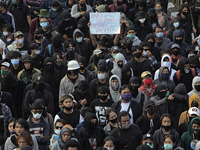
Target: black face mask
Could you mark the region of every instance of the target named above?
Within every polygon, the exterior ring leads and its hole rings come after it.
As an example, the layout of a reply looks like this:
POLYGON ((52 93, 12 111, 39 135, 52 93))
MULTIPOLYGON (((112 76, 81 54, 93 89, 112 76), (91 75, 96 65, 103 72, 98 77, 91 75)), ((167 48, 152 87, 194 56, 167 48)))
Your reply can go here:
POLYGON ((166 126, 162 125, 162 129, 163 128, 166 130, 164 131, 169 131, 171 128, 171 124, 170 126, 166 126))
POLYGON ((122 68, 123 66, 123 62, 122 64, 118 64, 119 68, 122 68))
POLYGON ((200 85, 196 85, 194 86, 197 91, 199 92, 200 90, 200 85))
POLYGON ((198 129, 193 129, 194 134, 194 138, 198 140, 200 139, 200 130, 198 129))
POLYGON ((97 121, 96 123, 90 123, 90 128, 91 130, 95 130, 98 124, 97 125, 97 121))
POLYGON ((166 91, 164 92, 159 92, 158 96, 162 99, 164 98, 167 92, 166 91))
POLYGON ((177 56, 181 53, 178 51, 172 51, 172 55, 173 53, 176 57, 177 56))
POLYGON ((134 91, 138 91, 138 87, 140 86, 131 86, 131 90, 134 91))
POLYGON ((193 118, 195 117, 189 117, 189 123, 193 118))
POLYGON ((140 58, 142 56, 142 52, 138 52, 133 55, 137 58, 140 58))
POLYGON ((151 108, 147 109, 148 114, 151 115, 152 115, 156 112, 155 109, 151 108))
POLYGON ((74 106, 68 107, 64 106, 63 108, 67 110, 68 111, 70 111, 73 107, 74 106))
POLYGON ((175 43, 176 43, 180 45, 182 43, 182 39, 175 39, 175 43))
POLYGON ((81 2, 80 6, 83 7, 86 5, 82 3, 81 2))
POLYGON ((105 96, 101 95, 98 95, 99 98, 103 101, 105 101, 107 99, 108 95, 103 95, 105 96))
POLYGON ((151 48, 154 47, 154 42, 148 42, 151 46, 151 48))
POLYGON ((83 70, 86 68, 83 66, 82 66, 78 69, 83 70))
POLYGON ((43 37, 41 36, 39 36, 35 35, 35 40, 39 40, 43 37))
POLYGON ((44 85, 42 84, 36 84, 34 88, 36 92, 43 92, 44 90, 44 85))
POLYGON ((46 67, 48 71, 53 71, 54 69, 54 68, 53 64, 47 64, 46 67))
POLYGON ((117 118, 116 118, 112 120, 109 121, 112 123, 117 123, 117 118))
POLYGON ((68 74, 71 75, 73 71, 73 74, 78 75, 79 70, 74 70, 71 72, 72 71, 68 71, 68 74))
POLYGON ((185 16, 189 15, 188 14, 188 12, 184 12, 183 10, 182 14, 185 16))
POLYGON ((128 74, 123 74, 123 77, 125 80, 129 80, 131 78, 131 74, 127 75, 128 74))

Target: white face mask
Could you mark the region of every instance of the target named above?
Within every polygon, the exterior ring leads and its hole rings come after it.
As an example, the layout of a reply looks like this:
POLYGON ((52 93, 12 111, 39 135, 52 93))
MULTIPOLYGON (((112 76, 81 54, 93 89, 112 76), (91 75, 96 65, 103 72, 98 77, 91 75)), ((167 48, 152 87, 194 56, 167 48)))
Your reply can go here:
POLYGON ((10 42, 12 40, 7 38, 7 40, 6 38, 7 42, 10 42))
POLYGON ((146 19, 147 18, 141 18, 143 19, 139 19, 140 24, 141 23, 144 23, 146 19))
POLYGON ((62 130, 54 129, 54 132, 58 135, 60 135, 60 131, 62 130))
POLYGON ((24 40, 24 38, 20 39, 17 39, 17 43, 22 44, 23 44, 24 40))
POLYGON ((107 148, 107 150, 114 150, 114 148, 107 148))
POLYGON ((33 117, 36 119, 40 119, 41 118, 42 114, 38 113, 34 114, 33 112, 33 117))
POLYGON ((128 129, 131 125, 131 123, 127 124, 121 124, 122 128, 124 129, 128 129))
POLYGON ((3 32, 4 37, 5 36, 8 36, 10 34, 7 32, 3 32))
POLYGON ((98 74, 98 79, 103 80, 105 79, 105 74, 98 74))

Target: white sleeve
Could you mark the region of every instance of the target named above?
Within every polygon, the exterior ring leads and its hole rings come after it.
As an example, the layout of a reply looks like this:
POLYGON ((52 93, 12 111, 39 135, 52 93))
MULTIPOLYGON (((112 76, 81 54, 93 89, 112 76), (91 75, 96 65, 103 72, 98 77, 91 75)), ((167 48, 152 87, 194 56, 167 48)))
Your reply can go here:
POLYGON ((79 123, 81 123, 85 120, 83 120, 81 114, 80 113, 79 123))

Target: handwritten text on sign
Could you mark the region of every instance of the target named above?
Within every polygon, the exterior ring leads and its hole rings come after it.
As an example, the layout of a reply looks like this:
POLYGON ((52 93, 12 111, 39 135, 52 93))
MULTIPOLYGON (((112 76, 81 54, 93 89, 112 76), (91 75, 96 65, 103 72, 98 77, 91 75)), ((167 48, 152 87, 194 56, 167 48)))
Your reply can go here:
POLYGON ((90 28, 91 34, 120 34, 120 13, 90 13, 90 28))

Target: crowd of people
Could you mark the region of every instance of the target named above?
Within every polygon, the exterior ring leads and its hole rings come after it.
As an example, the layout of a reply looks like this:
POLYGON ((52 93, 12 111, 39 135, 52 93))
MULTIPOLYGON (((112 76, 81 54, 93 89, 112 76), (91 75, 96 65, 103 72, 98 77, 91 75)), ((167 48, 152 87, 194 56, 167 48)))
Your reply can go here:
POLYGON ((0 149, 9 150, 140 150, 200 150, 200 54, 199 50, 200 40, 198 26, 198 16, 196 2, 184 0, 176 16, 169 17, 167 10, 168 0, 46 0, 6 0, 0 2, 0 108, 0 149), (120 34, 90 34, 90 13, 103 13, 106 12, 120 12, 120 34))

